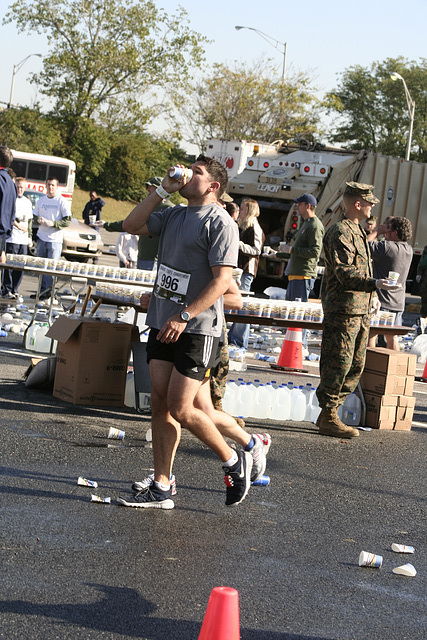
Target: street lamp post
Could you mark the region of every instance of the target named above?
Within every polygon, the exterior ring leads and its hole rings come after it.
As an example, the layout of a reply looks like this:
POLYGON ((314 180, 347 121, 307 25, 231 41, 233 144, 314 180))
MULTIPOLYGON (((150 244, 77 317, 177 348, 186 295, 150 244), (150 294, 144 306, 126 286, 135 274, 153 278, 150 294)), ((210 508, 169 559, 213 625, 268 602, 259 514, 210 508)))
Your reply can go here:
POLYGON ((30 54, 19 63, 18 64, 13 66, 13 70, 11 86, 10 97, 8 108, 10 109, 12 106, 13 95, 14 89, 15 77, 17 73, 28 59, 33 56, 40 57, 42 57, 42 54, 30 54))
POLYGON ((282 83, 283 87, 285 80, 286 69, 287 49, 287 43, 283 43, 255 28, 244 26, 235 26, 235 30, 248 29, 254 31, 264 39, 275 48, 283 54, 283 60, 282 83))
POLYGON ((415 108, 415 103, 412 99, 404 79, 399 73, 393 72, 390 76, 393 81, 400 80, 403 82, 407 104, 410 120, 410 124, 407 142, 406 151, 406 155, 405 159, 409 162, 412 138, 414 118, 415 108))

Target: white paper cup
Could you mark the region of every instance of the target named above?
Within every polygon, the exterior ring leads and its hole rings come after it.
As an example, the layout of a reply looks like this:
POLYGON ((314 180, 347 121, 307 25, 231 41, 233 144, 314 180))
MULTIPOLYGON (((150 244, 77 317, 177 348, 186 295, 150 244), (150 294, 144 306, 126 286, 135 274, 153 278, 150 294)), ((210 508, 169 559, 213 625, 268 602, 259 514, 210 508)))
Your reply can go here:
POLYGON ((89 224, 93 225, 96 221, 96 215, 92 215, 94 214, 90 215, 89 216, 89 224))
POLYGON ((409 577, 415 577, 417 573, 415 567, 411 564, 406 564, 401 566, 400 566, 393 569, 392 571, 394 574, 403 575, 409 577))
POLYGON ((361 551, 359 558, 359 566, 363 566, 375 568, 380 568, 382 564, 383 560, 382 556, 371 553, 365 551, 361 551))
POLYGON ((389 270, 388 276, 388 280, 390 284, 397 284, 398 280, 400 274, 398 272, 390 271, 389 270))
POLYGON ((108 435, 108 438, 113 439, 123 440, 125 435, 125 431, 110 427, 108 435))
POLYGON ((413 554, 415 550, 414 547, 395 543, 393 543, 391 547, 394 552, 401 553, 408 553, 413 554))

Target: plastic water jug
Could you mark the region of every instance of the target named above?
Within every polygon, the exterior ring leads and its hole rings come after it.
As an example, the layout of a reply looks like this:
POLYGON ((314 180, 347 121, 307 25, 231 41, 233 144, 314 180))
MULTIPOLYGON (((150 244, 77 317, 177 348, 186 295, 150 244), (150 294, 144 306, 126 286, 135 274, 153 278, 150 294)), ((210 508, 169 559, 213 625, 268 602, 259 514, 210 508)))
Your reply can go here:
POLYGON ((52 344, 52 339, 46 337, 46 334, 49 329, 49 326, 47 322, 42 323, 36 322, 28 328, 28 329, 25 335, 24 342, 24 348, 33 351, 41 353, 50 353, 52 348, 52 353, 56 352, 57 341, 53 341, 53 347, 52 344))
POLYGON ((311 397, 310 406, 309 418, 307 414, 306 415, 306 420, 314 423, 316 422, 319 415, 320 415, 321 409, 319 406, 318 399, 316 393, 316 388, 313 388, 313 393, 311 397))
POLYGON ((266 419, 270 415, 269 407, 270 397, 265 385, 262 382, 256 390, 255 397, 253 405, 253 411, 252 416, 257 419, 266 419))
POLYGON ((284 421, 289 420, 290 416, 291 404, 290 395, 290 391, 286 385, 280 385, 276 391, 276 397, 272 407, 271 418, 275 420, 284 421))
POLYGON ((226 388, 224 396, 222 402, 222 406, 225 412, 231 415, 239 415, 236 413, 236 409, 238 406, 238 397, 239 387, 234 380, 229 380, 226 384, 226 388))
POLYGON ((290 419, 296 421, 303 421, 305 417, 306 409, 306 400, 304 395, 299 387, 294 387, 291 392, 291 410, 290 419))
POLYGON ((341 418, 344 423, 349 426, 359 426, 361 418, 361 403, 360 398, 353 392, 347 396, 342 406, 341 414, 342 412, 341 418))
POLYGON ((234 415, 241 415, 244 417, 248 417, 253 416, 254 404, 254 386, 250 383, 242 383, 239 389, 238 399, 239 401, 239 412, 234 415))

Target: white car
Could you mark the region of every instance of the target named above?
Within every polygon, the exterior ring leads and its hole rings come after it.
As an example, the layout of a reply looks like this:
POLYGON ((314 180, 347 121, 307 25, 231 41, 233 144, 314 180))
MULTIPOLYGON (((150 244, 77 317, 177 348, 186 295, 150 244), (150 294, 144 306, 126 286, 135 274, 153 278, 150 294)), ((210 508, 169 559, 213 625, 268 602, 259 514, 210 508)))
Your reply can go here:
MULTIPOLYGON (((98 230, 90 226, 86 225, 83 221, 73 217, 69 226, 63 229, 63 244, 62 255, 68 259, 86 263, 90 257, 91 258, 101 255, 103 247, 103 242, 100 234, 98 230)), ((25 190, 24 194, 32 203, 34 207, 38 199, 45 194, 29 190, 25 190)), ((33 233, 32 235, 35 245, 37 241, 37 222, 33 219, 33 233)))

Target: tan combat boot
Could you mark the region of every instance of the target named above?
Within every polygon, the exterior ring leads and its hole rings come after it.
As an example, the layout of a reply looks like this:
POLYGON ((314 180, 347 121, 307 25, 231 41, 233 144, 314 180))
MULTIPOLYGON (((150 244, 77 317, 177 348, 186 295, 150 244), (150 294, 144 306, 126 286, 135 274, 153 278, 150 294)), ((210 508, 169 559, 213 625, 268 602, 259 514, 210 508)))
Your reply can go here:
POLYGON ((329 409, 323 409, 316 423, 319 428, 319 434, 333 437, 348 438, 352 438, 360 436, 358 430, 344 424, 339 417, 337 413, 337 407, 329 409))
MULTIPOLYGON (((226 413, 223 408, 222 405, 222 399, 215 399, 215 401, 213 401, 213 405, 215 410, 220 411, 226 413)), ((234 417, 235 420, 240 427, 243 428, 245 427, 245 423, 243 419, 238 417, 234 417)))

